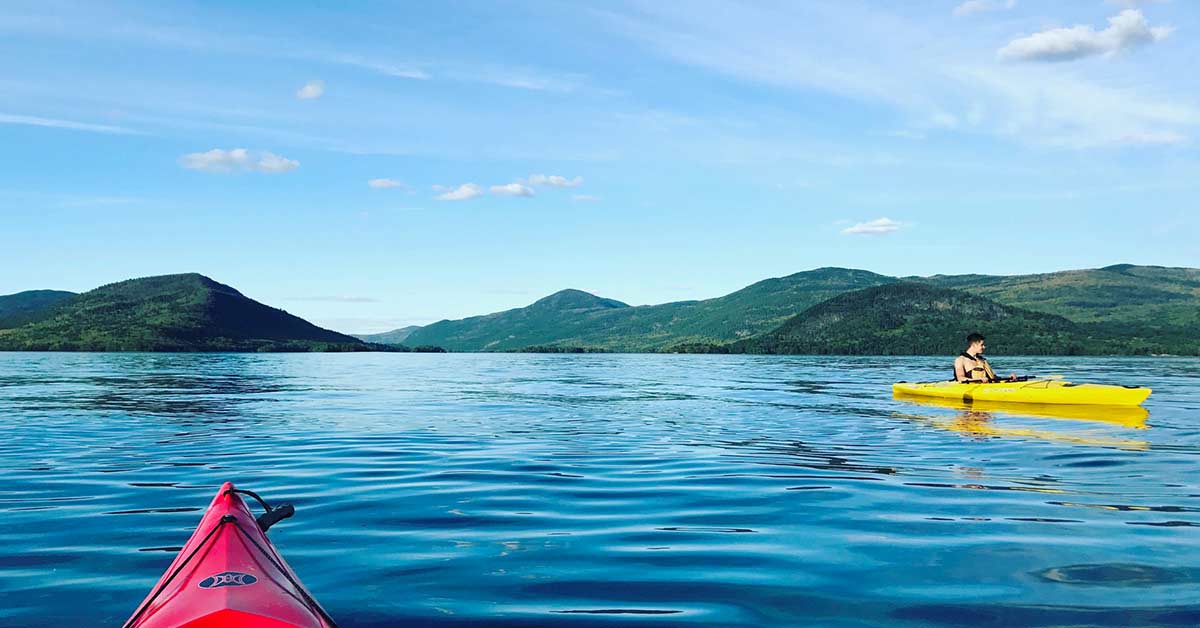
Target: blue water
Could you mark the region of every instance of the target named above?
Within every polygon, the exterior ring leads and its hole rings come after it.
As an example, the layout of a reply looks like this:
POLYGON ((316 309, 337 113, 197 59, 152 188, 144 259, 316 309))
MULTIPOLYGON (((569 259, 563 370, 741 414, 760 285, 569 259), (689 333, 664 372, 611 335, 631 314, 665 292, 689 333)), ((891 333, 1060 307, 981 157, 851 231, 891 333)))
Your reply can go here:
POLYGON ((118 625, 131 613, 189 535, 219 484, 226 479, 297 507, 297 516, 272 528, 271 537, 306 584, 342 626, 438 625, 919 626, 1197 625, 1200 616, 1200 360, 994 358, 1004 371, 1068 374, 1073 380, 1153 385, 1145 424, 968 411, 893 400, 888 385, 898 379, 941 379, 950 359, 743 356, 314 354, 308 355, 0 354, 0 626, 118 625))

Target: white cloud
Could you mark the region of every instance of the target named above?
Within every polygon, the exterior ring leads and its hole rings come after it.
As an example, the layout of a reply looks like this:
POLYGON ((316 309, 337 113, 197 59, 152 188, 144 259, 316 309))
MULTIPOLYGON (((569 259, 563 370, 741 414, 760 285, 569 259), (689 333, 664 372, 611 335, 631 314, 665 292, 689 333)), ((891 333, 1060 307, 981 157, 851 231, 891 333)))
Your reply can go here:
POLYGON ((1051 29, 1013 40, 997 52, 1000 59, 1020 61, 1067 61, 1101 54, 1112 55, 1124 50, 1160 41, 1167 38, 1173 32, 1173 27, 1150 27, 1140 10, 1128 9, 1109 19, 1109 27, 1101 31, 1094 30, 1091 26, 1079 25, 1073 27, 1051 29))
POLYGON ((299 168, 299 161, 286 158, 267 151, 251 152, 244 148, 229 149, 214 149, 204 152, 185 154, 180 161, 185 168, 207 172, 223 173, 239 171, 246 172, 281 173, 299 168))
POLYGON ((527 180, 530 185, 547 186, 565 188, 577 187, 583 183, 583 177, 577 176, 572 179, 557 175, 533 174, 527 180))
POLYGON ((374 189, 386 189, 399 188, 408 189, 407 185, 399 181, 388 178, 377 178, 368 180, 368 186, 374 189))
POLYGON ((572 196, 572 200, 576 202, 596 202, 600 200, 598 196, 583 194, 577 194, 572 196))
POLYGON ((0 124, 5 124, 46 127, 114 134, 139 134, 138 132, 123 127, 97 124, 85 123, 66 120, 47 118, 33 116, 17 115, 0 113, 0 124))
POLYGON ((1017 4, 1016 0, 967 0, 956 7, 953 11, 953 15, 957 17, 964 17, 980 13, 1013 9, 1017 4))
POLYGON ((281 173, 293 170, 299 167, 299 162, 295 160, 285 158, 281 156, 268 152, 263 151, 254 167, 259 171, 267 173, 281 173))
POLYGON ((491 186, 490 191, 493 195, 510 196, 530 197, 534 196, 534 190, 531 188, 518 182, 508 183, 509 184, 491 186))
POLYGON ((856 224, 842 230, 841 233, 845 235, 880 235, 892 233, 898 231, 904 224, 886 217, 882 217, 877 219, 856 224))
POLYGON ((435 198, 442 201, 459 201, 466 200, 477 197, 483 194, 482 187, 474 183, 465 183, 455 188, 451 188, 444 186, 433 186, 433 190, 444 192, 435 198))
POLYGON ((325 86, 323 81, 318 80, 314 80, 308 82, 296 92, 296 98, 303 100, 307 100, 320 98, 325 93, 325 86))

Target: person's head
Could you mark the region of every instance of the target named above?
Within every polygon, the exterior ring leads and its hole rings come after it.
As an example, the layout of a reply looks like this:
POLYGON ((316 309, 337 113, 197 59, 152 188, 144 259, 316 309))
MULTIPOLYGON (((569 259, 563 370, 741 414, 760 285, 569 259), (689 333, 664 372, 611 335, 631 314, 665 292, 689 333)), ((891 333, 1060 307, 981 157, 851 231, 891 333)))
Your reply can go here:
POLYGON ((967 352, 976 355, 981 353, 986 349, 985 338, 982 334, 976 333, 972 333, 965 337, 968 345, 967 352))

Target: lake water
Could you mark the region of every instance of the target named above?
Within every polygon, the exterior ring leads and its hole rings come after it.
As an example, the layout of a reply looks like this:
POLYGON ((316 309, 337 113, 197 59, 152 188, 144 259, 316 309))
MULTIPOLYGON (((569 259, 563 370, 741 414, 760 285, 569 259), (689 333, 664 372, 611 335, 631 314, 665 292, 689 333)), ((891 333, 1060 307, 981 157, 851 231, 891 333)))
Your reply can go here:
POLYGON ((270 536, 309 588, 343 627, 404 625, 931 626, 1197 625, 1200 612, 1200 360, 992 358, 1005 371, 1067 374, 1069 379, 1154 386, 1146 420, 1117 414, 1063 418, 920 405, 891 399, 891 381, 945 378, 951 358, 868 358, 632 355, 304 354, 300 355, 0 354, 0 626, 120 625, 161 575, 224 479, 296 506, 297 515, 273 528, 270 536))

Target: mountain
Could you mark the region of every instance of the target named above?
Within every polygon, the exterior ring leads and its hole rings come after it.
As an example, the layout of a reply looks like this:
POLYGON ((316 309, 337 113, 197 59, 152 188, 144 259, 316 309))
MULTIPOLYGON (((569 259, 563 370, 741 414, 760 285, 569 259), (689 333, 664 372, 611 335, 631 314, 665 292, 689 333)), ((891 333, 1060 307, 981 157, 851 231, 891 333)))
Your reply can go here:
MULTIPOLYGON (((455 351, 572 350, 644 351, 681 350, 704 350, 765 334, 814 305, 843 294, 902 281, 964 291, 1026 312, 1056 315, 1083 326, 1070 333, 1082 335, 1081 350, 1093 352, 1110 350, 1117 353, 1188 352, 1200 336, 1200 269, 1118 265, 1105 268, 1019 276, 943 275, 898 279, 862 270, 823 268, 759 282, 731 294, 712 299, 633 307, 566 307, 552 315, 536 311, 539 304, 491 315, 436 323, 415 331, 406 339, 407 343, 438 345, 455 351)), ((559 293, 542 301, 565 298, 559 293)), ((1028 350, 1041 351, 1036 344, 1028 350)))
POLYGON ((402 343, 415 331, 421 327, 415 325, 375 334, 354 334, 355 337, 365 342, 372 343, 397 345, 402 343))
POLYGON ((566 290, 547 297, 527 307, 454 321, 440 321, 413 332, 405 341, 410 344, 437 345, 455 351, 507 351, 536 347, 540 350, 555 348, 601 349, 612 351, 657 351, 682 343, 724 343, 768 331, 808 307, 844 292, 895 281, 891 278, 866 271, 834 268, 822 268, 758 282, 728 295, 712 299, 633 307, 576 290, 566 290))
POLYGON ((1063 317, 1001 304, 993 300, 962 291, 912 282, 899 282, 842 294, 808 309, 767 334, 735 343, 728 348, 730 352, 745 353, 890 355, 955 354, 963 349, 965 335, 975 331, 985 332, 989 349, 1007 354, 1060 355, 1146 352, 1147 347, 1131 341, 1118 341, 1099 329, 1076 323, 1063 317))
POLYGON ((1011 276, 965 275, 937 275, 925 278, 905 278, 943 287, 959 289, 990 298, 1003 303, 1036 311, 1060 315, 1077 322, 1112 323, 1162 329, 1183 327, 1200 331, 1200 269, 1122 264, 1096 269, 1074 270, 1042 274, 1011 276))
POLYGON ((243 295, 235 289, 198 274, 182 274, 133 279, 107 285, 63 301, 43 318, 15 328, 0 330, 0 350, 157 351, 366 350, 370 347, 355 338, 318 327, 284 311, 266 306, 243 295))
POLYGON ((17 327, 37 319, 54 306, 77 295, 73 292, 53 290, 32 290, 13 294, 0 296, 0 329, 17 327))
POLYGON ((566 289, 543 298, 526 307, 453 321, 441 321, 413 331, 406 340, 409 344, 441 346, 453 351, 496 351, 550 343, 547 338, 572 337, 582 329, 586 329, 609 312, 630 309, 629 305, 615 300, 602 298, 580 290, 566 289))

